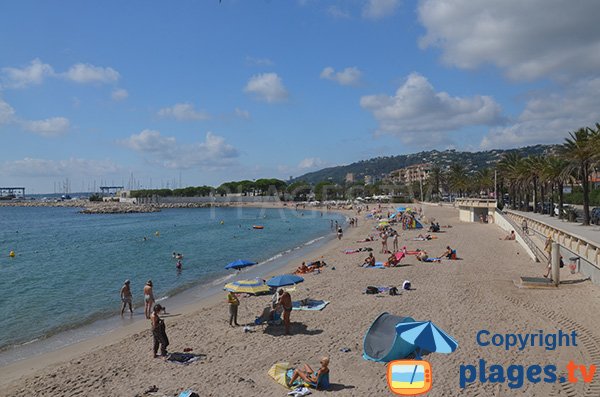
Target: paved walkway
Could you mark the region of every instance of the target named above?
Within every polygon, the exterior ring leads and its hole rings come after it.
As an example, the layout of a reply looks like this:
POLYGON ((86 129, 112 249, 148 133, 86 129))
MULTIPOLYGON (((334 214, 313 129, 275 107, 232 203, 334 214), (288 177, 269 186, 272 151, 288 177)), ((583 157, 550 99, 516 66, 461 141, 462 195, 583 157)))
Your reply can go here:
POLYGON ((559 220, 558 218, 531 212, 516 211, 510 210, 513 212, 529 218, 531 218, 549 225, 563 230, 575 236, 582 238, 598 245, 600 245, 600 226, 594 225, 588 226, 584 226, 580 223, 576 222, 568 222, 564 220, 559 220))

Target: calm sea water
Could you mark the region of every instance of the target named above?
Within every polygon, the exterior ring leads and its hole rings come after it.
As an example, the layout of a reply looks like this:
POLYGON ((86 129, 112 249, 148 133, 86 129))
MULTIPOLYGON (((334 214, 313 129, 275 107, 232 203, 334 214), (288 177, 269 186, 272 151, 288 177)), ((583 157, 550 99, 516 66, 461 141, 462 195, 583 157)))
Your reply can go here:
POLYGON ((341 216, 313 211, 245 208, 175 209, 145 214, 82 215, 74 208, 18 207, 0 207, 0 349, 38 339, 106 317, 114 316, 120 308, 119 291, 125 279, 130 279, 137 311, 143 310, 143 286, 148 279, 153 279, 156 298, 170 296, 192 286, 211 282, 230 273, 223 266, 238 258, 262 262, 329 233, 331 219, 341 221, 341 216), (177 271, 171 252, 179 252, 184 255, 182 272, 177 271), (256 224, 264 225, 264 230, 251 229, 256 224), (17 253, 15 258, 7 257, 11 249, 17 253))

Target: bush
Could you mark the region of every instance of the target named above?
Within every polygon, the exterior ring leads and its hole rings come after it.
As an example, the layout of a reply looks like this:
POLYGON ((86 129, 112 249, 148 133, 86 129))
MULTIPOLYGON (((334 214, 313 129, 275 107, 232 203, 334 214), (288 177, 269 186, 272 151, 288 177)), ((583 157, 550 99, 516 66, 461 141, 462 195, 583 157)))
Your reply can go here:
POLYGON ((103 201, 103 199, 101 195, 97 193, 94 193, 89 197, 89 201, 92 202, 99 202, 103 201))

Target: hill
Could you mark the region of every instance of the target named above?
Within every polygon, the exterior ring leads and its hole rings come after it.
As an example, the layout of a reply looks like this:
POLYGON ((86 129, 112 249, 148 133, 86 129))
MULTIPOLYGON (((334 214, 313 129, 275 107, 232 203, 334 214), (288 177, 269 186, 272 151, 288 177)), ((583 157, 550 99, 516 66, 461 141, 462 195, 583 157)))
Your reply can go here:
POLYGON ((505 153, 517 152, 524 156, 533 155, 542 155, 553 151, 557 147, 553 145, 536 145, 520 148, 504 150, 499 149, 476 152, 464 152, 453 150, 438 151, 434 150, 404 155, 378 157, 360 161, 347 165, 330 167, 308 173, 292 179, 292 182, 303 181, 313 184, 323 181, 328 180, 338 183, 344 183, 347 173, 353 173, 355 181, 363 181, 365 176, 381 177, 395 170, 416 164, 425 163, 431 163, 446 168, 452 164, 459 162, 467 167, 469 171, 474 172, 480 169, 492 167, 501 159, 505 153))

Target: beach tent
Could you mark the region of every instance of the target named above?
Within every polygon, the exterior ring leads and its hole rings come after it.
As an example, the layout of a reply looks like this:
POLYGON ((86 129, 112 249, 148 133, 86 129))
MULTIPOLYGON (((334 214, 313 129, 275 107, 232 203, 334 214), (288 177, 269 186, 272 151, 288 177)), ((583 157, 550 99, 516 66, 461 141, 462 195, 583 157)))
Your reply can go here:
POLYGON ((363 359, 379 362, 388 362, 394 360, 405 358, 415 350, 415 346, 400 338, 396 330, 396 325, 403 323, 416 321, 413 318, 396 316, 385 312, 378 316, 367 331, 363 341, 363 359))

